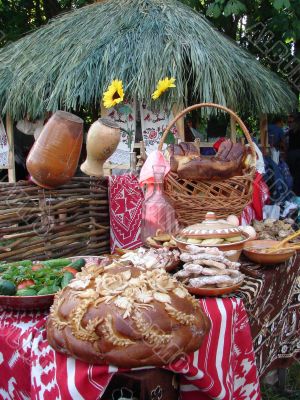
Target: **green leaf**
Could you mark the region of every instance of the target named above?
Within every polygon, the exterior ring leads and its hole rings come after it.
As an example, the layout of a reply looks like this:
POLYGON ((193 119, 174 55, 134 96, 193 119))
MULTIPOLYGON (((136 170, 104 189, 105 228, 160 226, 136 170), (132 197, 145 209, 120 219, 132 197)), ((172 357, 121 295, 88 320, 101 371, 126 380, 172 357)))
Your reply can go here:
POLYGON ((173 133, 171 132, 169 132, 165 141, 166 144, 171 144, 175 143, 175 138, 173 133))
POLYGON ((213 18, 218 18, 221 14, 221 9, 219 5, 215 3, 211 4, 210 4, 207 10, 206 15, 213 18))
POLYGON ((289 0, 275 0, 273 4, 273 7, 278 10, 281 10, 285 8, 290 8, 291 6, 291 4, 289 0))
POLYGON ((238 15, 246 11, 246 7, 242 2, 233 0, 228 2, 224 9, 224 16, 228 17, 230 15, 235 14, 233 15, 238 15))

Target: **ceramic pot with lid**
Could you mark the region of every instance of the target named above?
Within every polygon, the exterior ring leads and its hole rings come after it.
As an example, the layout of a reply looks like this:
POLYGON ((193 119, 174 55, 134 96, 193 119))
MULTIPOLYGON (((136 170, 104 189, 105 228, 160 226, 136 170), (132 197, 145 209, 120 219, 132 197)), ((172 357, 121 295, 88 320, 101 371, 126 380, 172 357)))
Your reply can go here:
POLYGON ((175 239, 177 243, 178 247, 185 250, 188 244, 193 244, 205 247, 210 246, 217 247, 221 250, 237 250, 242 248, 244 243, 249 239, 249 235, 247 233, 243 232, 241 228, 230 224, 224 220, 217 220, 215 213, 208 212, 205 219, 202 223, 195 224, 182 229, 177 234, 175 239))
POLYGON ((228 238, 238 236, 242 234, 242 230, 240 228, 233 225, 229 223, 225 220, 217 220, 214 212, 207 212, 205 219, 202 223, 192 225, 181 230, 180 235, 186 237, 205 239, 214 238, 228 238))

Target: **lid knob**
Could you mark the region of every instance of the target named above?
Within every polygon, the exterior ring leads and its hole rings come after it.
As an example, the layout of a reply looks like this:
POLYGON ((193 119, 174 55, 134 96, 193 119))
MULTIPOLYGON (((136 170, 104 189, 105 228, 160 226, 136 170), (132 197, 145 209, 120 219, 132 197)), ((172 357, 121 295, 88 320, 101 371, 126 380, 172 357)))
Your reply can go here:
POLYGON ((208 212, 205 217, 205 220, 208 221, 214 221, 216 220, 216 216, 214 212, 208 212))

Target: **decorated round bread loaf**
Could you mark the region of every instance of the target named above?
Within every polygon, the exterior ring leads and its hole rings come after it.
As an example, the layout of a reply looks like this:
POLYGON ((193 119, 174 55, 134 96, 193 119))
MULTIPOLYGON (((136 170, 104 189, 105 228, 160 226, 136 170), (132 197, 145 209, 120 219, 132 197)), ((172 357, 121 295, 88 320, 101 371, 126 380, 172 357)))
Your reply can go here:
POLYGON ((89 266, 83 269, 69 285, 56 295, 47 324, 47 334, 49 343, 55 350, 89 363, 100 364, 111 364, 121 367, 131 368, 152 365, 159 366, 164 365, 183 357, 187 354, 198 349, 210 327, 210 323, 207 317, 203 314, 198 301, 188 293, 184 286, 162 269, 147 270, 127 265, 119 265, 115 263, 105 267, 101 266, 89 266))

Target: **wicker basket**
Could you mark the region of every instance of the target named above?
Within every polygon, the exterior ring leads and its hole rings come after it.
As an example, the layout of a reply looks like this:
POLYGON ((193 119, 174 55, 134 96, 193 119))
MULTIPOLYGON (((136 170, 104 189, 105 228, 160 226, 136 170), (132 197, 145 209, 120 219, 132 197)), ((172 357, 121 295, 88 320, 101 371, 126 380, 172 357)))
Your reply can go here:
POLYGON ((42 260, 49 258, 67 257, 81 255, 99 255, 109 252, 110 241, 108 192, 106 180, 87 177, 76 177, 63 186, 53 190, 43 189, 28 182, 6 183, 1 183, 0 188, 0 260, 15 261, 27 259, 42 260))
MULTIPOLYGON (((184 225, 188 225, 202 221, 208 211, 213 211, 220 218, 226 218, 228 215, 233 214, 240 216, 245 206, 251 202, 253 189, 253 181, 255 173, 255 164, 242 176, 238 176, 222 181, 192 181, 184 179, 180 179, 176 173, 169 173, 165 180, 165 193, 173 203, 176 211, 179 222, 184 225)), ((163 133, 159 146, 159 150, 162 150, 164 142, 171 128, 176 122, 179 119, 189 112, 204 107, 210 107, 219 109, 228 112, 239 125, 243 131, 250 146, 254 162, 256 162, 256 152, 250 134, 242 120, 231 110, 223 106, 211 103, 201 103, 190 107, 184 110, 173 119, 163 133)))

